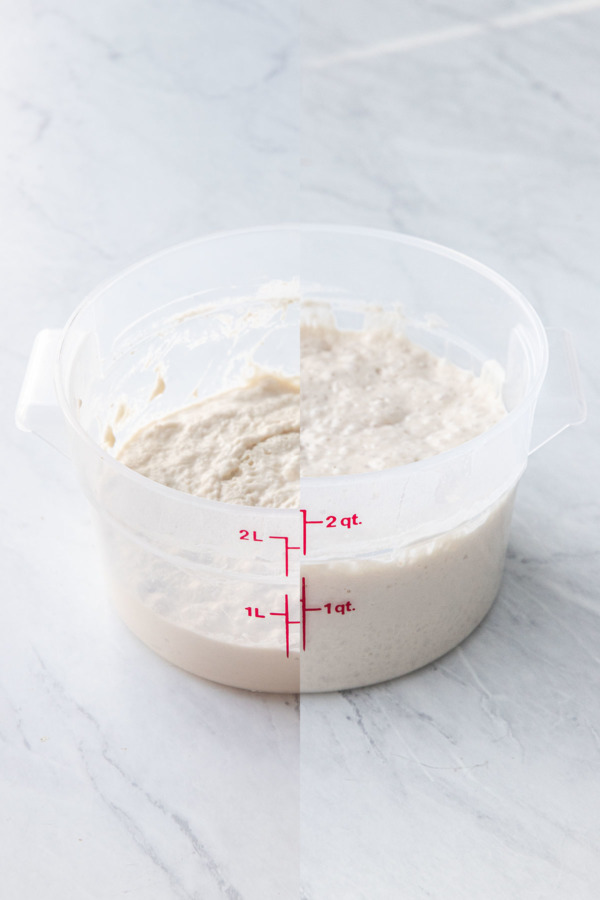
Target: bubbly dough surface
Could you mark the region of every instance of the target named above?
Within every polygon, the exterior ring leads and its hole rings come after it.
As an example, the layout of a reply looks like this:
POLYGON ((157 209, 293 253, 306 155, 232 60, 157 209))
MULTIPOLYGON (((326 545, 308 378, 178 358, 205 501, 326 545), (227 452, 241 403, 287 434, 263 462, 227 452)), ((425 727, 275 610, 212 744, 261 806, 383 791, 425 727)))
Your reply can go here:
POLYGON ((179 410, 139 430, 123 447, 117 457, 131 468, 165 485, 210 499, 253 506, 290 508, 299 505, 299 477, 358 473, 402 465, 449 450, 490 428, 506 413, 491 384, 411 343, 406 337, 390 330, 341 331, 332 326, 319 324, 301 327, 301 378, 289 379, 270 373, 259 373, 248 383, 179 410))
POLYGON ((503 417, 505 409, 489 383, 412 343, 403 335, 390 330, 343 331, 318 325, 303 327, 302 334, 301 472, 305 476, 350 474, 389 468, 421 460, 451 449, 485 431, 503 417))

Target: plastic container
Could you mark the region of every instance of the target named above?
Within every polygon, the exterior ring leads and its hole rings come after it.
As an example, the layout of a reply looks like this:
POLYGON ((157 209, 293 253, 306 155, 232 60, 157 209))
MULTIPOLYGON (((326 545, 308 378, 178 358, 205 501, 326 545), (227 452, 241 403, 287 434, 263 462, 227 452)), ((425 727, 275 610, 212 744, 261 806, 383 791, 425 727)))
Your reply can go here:
POLYGON ((153 650, 177 665, 211 680, 249 689, 288 692, 345 689, 389 679, 426 664, 456 646, 486 615, 499 588, 514 492, 532 449, 586 416, 570 341, 564 331, 552 334, 554 392, 544 401, 532 440, 534 412, 548 365, 549 338, 531 306, 515 288, 485 266, 443 247, 400 234, 334 226, 293 225, 212 235, 171 249, 138 264, 87 297, 61 332, 42 332, 35 343, 17 411, 17 422, 71 455, 93 511, 110 596, 125 623, 153 650), (299 319, 305 301, 332 304, 340 328, 361 328, 366 316, 403 320, 410 339, 476 373, 486 360, 496 360, 506 373, 502 393, 508 416, 483 435, 435 458, 378 473, 301 480, 301 510, 250 508, 201 499, 164 487, 126 468, 113 457, 122 443, 145 422, 244 380, 244 366, 250 353, 258 364, 293 374, 299 369, 299 319), (53 367, 56 395, 48 388, 53 367))

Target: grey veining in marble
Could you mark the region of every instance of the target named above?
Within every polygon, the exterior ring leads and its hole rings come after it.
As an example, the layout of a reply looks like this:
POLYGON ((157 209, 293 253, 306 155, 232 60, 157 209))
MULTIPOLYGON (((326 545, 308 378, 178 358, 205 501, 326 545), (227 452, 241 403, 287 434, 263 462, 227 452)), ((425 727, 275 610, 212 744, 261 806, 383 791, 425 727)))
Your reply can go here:
POLYGON ((2 622, 0 646, 0 896, 17 900, 111 900, 116 897, 269 900, 438 900, 595 900, 600 892, 600 683, 598 343, 600 320, 600 1, 488 0, 481 2, 315 2, 151 0, 81 4, 71 0, 8 0, 0 6, 0 235, 2 423, 2 622), (587 424, 567 431, 533 455, 519 490, 502 592, 487 619, 463 645, 436 663, 397 681, 361 690, 300 698, 248 694, 194 679, 152 655, 124 628, 105 604, 86 505, 68 461, 13 426, 14 409, 32 339, 41 328, 61 326, 88 289, 149 252, 212 230, 298 219, 392 228, 437 240, 490 264, 525 292, 546 324, 566 327, 573 334, 590 412, 587 424))

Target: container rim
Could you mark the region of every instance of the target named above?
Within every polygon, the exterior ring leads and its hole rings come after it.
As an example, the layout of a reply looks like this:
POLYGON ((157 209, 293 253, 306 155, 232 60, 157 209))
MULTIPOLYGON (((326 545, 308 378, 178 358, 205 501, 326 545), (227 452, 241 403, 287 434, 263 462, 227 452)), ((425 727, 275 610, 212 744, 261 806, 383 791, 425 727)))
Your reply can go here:
POLYGON ((491 268, 463 253, 429 240, 404 233, 375 228, 327 223, 286 223, 212 232, 200 237, 177 243, 141 259, 102 282, 86 295, 67 320, 61 337, 54 375, 55 388, 60 407, 68 423, 77 435, 118 474, 128 477, 145 489, 156 493, 164 499, 191 507, 250 514, 267 518, 297 516, 298 508, 252 507, 199 497, 163 485, 129 468, 108 453, 88 434, 74 414, 69 404, 63 382, 63 350, 69 331, 80 315, 111 287, 141 268, 188 247, 242 236, 286 232, 335 234, 376 239, 427 251, 468 268, 497 286, 514 301, 530 324, 538 341, 537 352, 540 361, 530 387, 518 404, 497 423, 479 435, 451 449, 419 461, 381 470, 352 474, 301 478, 301 499, 303 490, 319 492, 327 488, 382 483, 400 473, 405 474, 432 470, 486 443, 490 436, 505 431, 536 400, 547 371, 549 348, 545 329, 536 311, 523 294, 510 282, 491 268))

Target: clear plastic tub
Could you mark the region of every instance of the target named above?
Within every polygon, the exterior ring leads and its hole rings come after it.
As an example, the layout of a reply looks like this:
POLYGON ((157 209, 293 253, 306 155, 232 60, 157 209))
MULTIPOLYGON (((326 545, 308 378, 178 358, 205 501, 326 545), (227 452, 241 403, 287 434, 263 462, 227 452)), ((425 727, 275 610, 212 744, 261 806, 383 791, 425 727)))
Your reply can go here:
MULTIPOLYGON (((506 549, 513 496, 531 448, 534 412, 548 365, 548 337, 533 309, 515 288, 489 269, 453 251, 412 237, 379 231, 331 226, 292 225, 213 235, 166 251, 139 264, 87 297, 61 332, 41 332, 34 346, 17 413, 19 426, 36 432, 71 455, 92 508, 110 596, 124 621, 153 650, 177 665, 211 680, 248 689, 285 692, 338 690, 394 678, 430 662, 457 645, 486 615, 498 591, 506 549), (340 328, 361 328, 366 317, 403 317, 408 338, 478 374, 486 360, 496 360, 506 372, 502 394, 508 415, 483 435, 437 457, 374 474, 302 479, 300 510, 250 508, 201 499, 164 487, 127 468, 113 457, 124 441, 145 422, 243 381, 248 354, 260 365, 293 374, 299 371, 299 323, 304 301, 331 304, 340 328), (48 388, 51 366, 55 369, 56 398, 48 388)), ((563 331, 552 336, 554 391, 540 410, 534 448, 586 415, 570 341, 563 331)))

